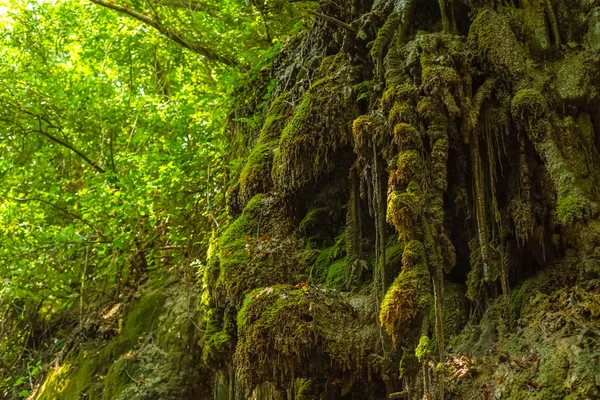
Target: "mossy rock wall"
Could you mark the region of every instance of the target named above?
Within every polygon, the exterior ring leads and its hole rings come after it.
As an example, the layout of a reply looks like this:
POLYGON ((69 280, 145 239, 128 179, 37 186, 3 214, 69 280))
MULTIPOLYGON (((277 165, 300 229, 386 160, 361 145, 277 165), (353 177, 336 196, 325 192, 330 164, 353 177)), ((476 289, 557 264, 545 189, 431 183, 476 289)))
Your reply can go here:
POLYGON ((138 399, 212 399, 211 390, 212 381, 210 372, 201 366, 201 349, 197 343, 201 336, 197 288, 164 277, 152 279, 138 289, 139 297, 128 305, 123 313, 119 333, 110 340, 97 340, 79 344, 66 359, 49 372, 36 397, 41 400, 57 400, 88 399, 95 400, 138 399))
MULTIPOLYGON (((263 127, 249 151, 240 181, 241 194, 232 193, 233 202, 242 206, 221 238, 212 269, 213 334, 207 336, 208 358, 246 389, 269 382, 281 390, 302 380, 307 398, 320 398, 315 388, 340 388, 328 398, 340 398, 353 390, 365 399, 393 395, 411 398, 481 398, 480 393, 499 393, 506 398, 526 398, 527 392, 550 398, 594 396, 594 380, 566 350, 591 322, 590 317, 568 331, 535 331, 526 319, 551 305, 546 299, 557 299, 579 283, 600 277, 599 205, 600 201, 600 101, 598 94, 600 71, 598 7, 594 2, 558 0, 502 3, 485 0, 423 3, 388 1, 356 1, 336 5, 320 1, 316 18, 301 41, 295 42, 282 54, 288 67, 272 73, 280 79, 267 114, 255 109, 263 127), (335 342, 321 321, 315 304, 328 301, 350 343, 361 334, 346 327, 352 320, 336 298, 341 293, 349 298, 365 297, 374 305, 366 324, 381 331, 371 355, 344 367, 326 348, 335 342), (261 259, 254 257, 256 221, 272 220, 264 232, 285 245, 261 259), (511 357, 525 357, 525 344, 539 358, 535 368, 527 360, 518 373, 511 363, 492 369, 490 360, 511 348, 511 357), (473 371, 458 379, 458 364, 480 365, 478 377, 473 371), (360 382, 372 382, 373 391, 362 391, 360 382), (561 355, 553 361, 549 350, 553 345, 561 355), (318 373, 336 378, 318 380, 318 373)), ((591 347, 580 347, 581 360, 596 356, 591 347)), ((584 289, 594 299, 598 288, 592 284, 584 289)), ((576 312, 568 308, 553 311, 554 316, 576 312)), ((582 293, 581 301, 595 303, 582 293)))

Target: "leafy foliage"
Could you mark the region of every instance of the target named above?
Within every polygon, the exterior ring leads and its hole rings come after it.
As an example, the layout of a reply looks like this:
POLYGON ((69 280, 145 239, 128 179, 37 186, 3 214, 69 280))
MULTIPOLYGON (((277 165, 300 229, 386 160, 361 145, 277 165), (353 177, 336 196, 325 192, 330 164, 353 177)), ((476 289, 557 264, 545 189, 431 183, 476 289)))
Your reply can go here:
MULTIPOLYGON (((217 3, 197 0, 166 0, 113 2, 93 1, 1 0, 0 5, 0 58, 0 201, 0 375, 23 364, 22 350, 41 339, 32 326, 66 317, 82 322, 89 308, 102 297, 135 283, 147 271, 178 267, 190 277, 194 266, 203 264, 212 232, 225 224, 225 193, 229 181, 227 143, 222 133, 235 88, 266 65, 274 53, 273 47, 298 19, 297 7, 279 2, 264 3, 259 7, 232 0, 217 3)), ((18 378, 0 382, 0 392, 7 396, 24 390, 18 378)))

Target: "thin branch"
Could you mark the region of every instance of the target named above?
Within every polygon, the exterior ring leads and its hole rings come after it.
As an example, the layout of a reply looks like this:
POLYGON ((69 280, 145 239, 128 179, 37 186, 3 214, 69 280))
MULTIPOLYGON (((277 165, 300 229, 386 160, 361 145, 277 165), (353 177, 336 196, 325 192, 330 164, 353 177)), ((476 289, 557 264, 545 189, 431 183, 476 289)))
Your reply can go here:
POLYGON ((37 198, 27 198, 11 197, 10 199, 15 201, 22 202, 37 202, 48 205, 65 214, 76 220, 81 222, 89 227, 98 234, 104 239, 106 239, 104 233, 99 230, 93 225, 78 215, 57 205, 45 200, 37 198))
POLYGON ((70 150, 76 154, 84 160, 98 172, 101 173, 105 173, 105 170, 92 160, 83 152, 67 142, 49 133, 47 128, 46 130, 42 129, 42 122, 45 122, 48 126, 48 128, 56 129, 59 132, 66 138, 66 135, 62 129, 58 126, 54 124, 46 118, 42 116, 33 113, 29 111, 25 110, 19 108, 20 111, 33 117, 38 120, 38 129, 29 131, 30 132, 38 133, 46 137, 52 141, 70 150))
POLYGON ((33 131, 41 134, 49 139, 54 142, 72 151, 84 160, 97 171, 100 173, 105 173, 105 170, 93 161, 82 152, 73 146, 66 142, 60 139, 41 129, 33 131))
POLYGON ((116 167, 114 159, 114 130, 111 129, 110 146, 110 159, 111 161, 112 171, 115 175, 117 172, 116 167))
POLYGON ((119 5, 114 3, 102 0, 89 0, 92 2, 100 6, 113 10, 131 17, 153 28, 174 42, 191 51, 207 58, 225 65, 232 66, 236 64, 236 61, 232 58, 228 56, 223 56, 218 54, 210 48, 197 44, 190 43, 178 32, 167 28, 156 20, 149 17, 134 10, 119 5))
POLYGON ((212 5, 208 5, 197 0, 151 0, 156 4, 162 6, 166 6, 176 8, 181 8, 196 12, 205 12, 211 16, 215 16, 218 12, 218 8, 212 5))
POLYGON ((320 13, 310 10, 304 10, 307 14, 313 15, 320 18, 332 23, 342 28, 352 32, 357 32, 357 29, 351 25, 339 20, 339 19, 320 13))

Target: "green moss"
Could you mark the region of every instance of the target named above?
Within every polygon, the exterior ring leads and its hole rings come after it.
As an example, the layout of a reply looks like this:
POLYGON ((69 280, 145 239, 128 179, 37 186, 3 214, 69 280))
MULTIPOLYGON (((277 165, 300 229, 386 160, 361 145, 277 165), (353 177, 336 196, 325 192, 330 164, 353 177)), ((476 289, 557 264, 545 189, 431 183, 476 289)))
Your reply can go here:
POLYGON ((370 345, 376 345, 377 329, 364 328, 347 302, 333 293, 305 285, 296 287, 277 285, 253 291, 247 296, 237 318, 239 336, 239 340, 235 355, 236 374, 243 390, 248 394, 256 387, 264 382, 269 381, 282 388, 293 387, 295 377, 316 378, 343 378, 342 371, 360 371, 362 362, 372 349, 370 345), (367 329, 362 335, 367 341, 362 343, 349 340, 351 330, 367 329))
POLYGON ((576 183, 584 193, 594 199, 600 191, 600 176, 598 169, 593 167, 600 159, 595 149, 595 137, 593 125, 588 113, 582 113, 578 116, 577 120, 571 116, 565 118, 554 123, 553 135, 567 164, 575 179, 576 183))
POLYGON ((526 7, 520 14, 519 12, 520 19, 531 53, 538 55, 542 55, 551 49, 551 41, 543 7, 526 7))
POLYGON ((336 261, 329 266, 327 272, 327 277, 326 282, 327 286, 343 290, 348 289, 350 281, 348 272, 347 263, 345 259, 341 259, 336 261))
POLYGON ((366 114, 368 115, 361 115, 353 121, 352 129, 354 138, 354 145, 355 153, 364 157, 370 157, 373 137, 375 132, 375 122, 372 115, 366 114))
POLYGON ((233 349, 234 339, 232 335, 232 329, 226 329, 224 321, 224 310, 219 308, 209 310, 205 318, 206 324, 203 338, 202 355, 203 360, 206 365, 218 368, 223 366, 223 361, 232 354, 233 349))
POLYGON ((522 89, 516 93, 511 102, 511 111, 513 118, 522 124, 526 125, 544 116, 546 108, 546 101, 540 92, 534 89, 527 88, 529 89, 522 89))
POLYGON ((570 224, 576 221, 584 221, 589 219, 597 213, 598 206, 585 195, 579 186, 578 181, 565 160, 556 142, 550 138, 547 137, 536 144, 536 149, 540 155, 544 158, 546 167, 555 187, 557 194, 557 217, 560 222, 566 224, 570 224))
POLYGON ((432 345, 430 340, 428 336, 422 335, 419 340, 419 344, 415 350, 415 355, 420 363, 432 357, 432 345))
POLYGON ((466 296, 469 300, 474 301, 480 300, 479 299, 482 286, 483 270, 483 263, 478 237, 474 237, 469 241, 470 259, 470 269, 467 278, 467 291, 466 296))
POLYGON ((37 398, 45 400, 59 400, 88 399, 92 400, 152 399, 172 400, 186 398, 194 398, 206 394, 205 389, 209 387, 203 366, 198 364, 200 348, 196 345, 199 339, 194 305, 198 299, 193 287, 182 284, 172 285, 175 281, 155 274, 137 290, 141 297, 122 308, 124 313, 123 322, 118 335, 109 340, 91 340, 75 343, 77 347, 60 366, 50 371, 41 387, 37 398))
POLYGON ((344 275, 342 269, 346 262, 345 253, 345 235, 343 234, 336 238, 335 244, 331 247, 320 250, 312 269, 311 277, 313 281, 318 283, 335 282, 340 282, 340 277, 344 275))
POLYGON ((412 125, 405 123, 399 123, 394 126, 394 142, 399 146, 401 150, 407 150, 411 149, 416 150, 421 149, 423 145, 422 137, 418 130, 412 125))
POLYGON ((591 219, 593 210, 592 205, 588 199, 577 192, 571 192, 563 193, 559 192, 556 211, 558 220, 563 224, 569 225, 577 221, 585 221, 591 219))
POLYGON ((239 179, 240 195, 244 202, 256 194, 261 192, 265 192, 269 190, 271 185, 271 179, 270 174, 274 152, 277 146, 277 140, 258 144, 251 152, 244 166, 241 171, 239 179))
POLYGON ((334 157, 337 151, 350 144, 350 135, 349 124, 359 112, 351 89, 358 77, 356 69, 342 52, 335 56, 325 57, 317 75, 322 76, 304 93, 291 121, 284 128, 279 141, 279 149, 275 154, 272 173, 276 188, 283 193, 295 191, 311 181, 332 170, 334 157))
POLYGON ((316 248, 313 248, 313 244, 309 241, 304 249, 299 253, 297 257, 299 265, 301 271, 308 271, 309 274, 317 259, 320 254, 320 250, 316 248))
POLYGON ((491 9, 488 8, 479 10, 477 16, 470 27, 469 36, 470 46, 478 57, 484 70, 489 70, 517 82, 521 80, 524 76, 527 68, 527 61, 526 54, 511 28, 510 24, 507 17, 491 9))
POLYGON ((568 357, 560 350, 557 352, 552 352, 552 354, 545 354, 541 355, 546 359, 540 365, 539 375, 538 379, 542 386, 538 396, 543 399, 554 400, 563 400, 567 393, 564 383, 568 377, 569 369, 570 367, 568 357))
POLYGON ((453 283, 445 282, 444 285, 444 309, 445 313, 444 324, 444 333, 447 339, 459 334, 463 329, 467 323, 468 319, 468 308, 465 298, 465 291, 463 287, 453 283))
POLYGON ((556 91, 559 98, 564 102, 572 104, 583 105, 593 101, 598 98, 597 80, 598 78, 598 56, 590 52, 582 52, 580 51, 567 53, 561 60, 554 65, 556 77, 555 81, 556 91))
POLYGON ((391 126, 396 126, 399 124, 405 123, 408 121, 415 121, 416 117, 415 109, 408 104, 402 102, 398 102, 393 105, 388 115, 388 121, 391 126))
POLYGON ((335 247, 331 247, 324 249, 320 250, 316 260, 313 266, 311 277, 315 282, 324 282, 326 277, 329 266, 335 261, 336 257, 336 251, 335 247))
POLYGON ((588 31, 585 37, 585 44, 590 48, 594 50, 600 50, 600 7, 596 7, 596 8, 592 10, 588 23, 588 31))
MULTIPOLYGON (((381 97, 380 106, 384 114, 388 114, 391 123, 391 114, 392 108, 398 104, 406 102, 410 105, 411 102, 418 97, 418 88, 413 84, 404 84, 397 86, 392 86, 385 91, 381 97)), ((406 117, 399 118, 399 121, 394 121, 394 123, 405 122, 411 123, 417 115, 412 111, 412 107, 406 107, 407 112, 406 117)))
MULTIPOLYGON (((442 192, 446 190, 448 185, 447 176, 447 165, 449 145, 446 130, 442 129, 438 135, 443 137, 436 140, 433 144, 430 159, 432 174, 432 183, 434 188, 442 192)), ((431 127, 428 131, 432 136, 431 127)))
MULTIPOLYGON (((568 380, 569 376, 574 373, 568 359, 572 358, 568 345, 561 341, 557 341, 554 346, 549 347, 541 345, 534 346, 536 347, 535 357, 539 359, 535 365, 524 365, 525 368, 515 371, 516 376, 507 389, 509 398, 522 400, 529 399, 532 393, 531 388, 536 386, 536 397, 543 399, 554 400, 562 400, 567 398, 570 391, 565 384, 568 380)), ((517 351, 514 359, 519 360, 525 359, 532 353, 522 355, 522 351, 517 351)), ((588 396, 574 396, 571 398, 583 398, 588 396)))
POLYGON ((259 137, 259 143, 267 143, 272 141, 278 139, 291 113, 291 105, 289 102, 289 92, 284 92, 276 98, 272 103, 266 115, 259 137))
POLYGON ((125 391, 128 385, 132 383, 130 376, 135 376, 138 367, 135 362, 130 362, 130 360, 126 358, 119 358, 110 367, 104 379, 106 383, 102 398, 105 400, 109 400, 118 399, 121 394, 125 391))
POLYGON ((380 322, 385 328, 387 332, 395 338, 397 334, 407 328, 409 324, 419 311, 415 303, 417 296, 419 282, 418 281, 416 272, 412 269, 407 269, 402 271, 392 284, 386 293, 380 307, 380 314, 379 316, 380 322))
POLYGON ((412 240, 405 244, 404 250, 402 256, 402 263, 404 266, 408 266, 412 267, 418 264, 422 258, 425 251, 423 244, 417 240, 412 240))
POLYGON ((222 305, 228 302, 240 303, 246 293, 254 288, 280 282, 289 284, 297 280, 300 273, 297 255, 301 254, 301 244, 293 233, 295 229, 292 219, 286 215, 280 195, 260 195, 255 196, 249 201, 241 215, 229 225, 221 237, 218 244, 216 254, 219 259, 220 272, 212 295, 218 303, 222 305))
POLYGON ((408 329, 410 324, 416 315, 427 310, 430 304, 430 275, 425 260, 424 246, 419 241, 413 240, 406 244, 403 253, 403 267, 401 272, 388 289, 381 303, 379 318, 381 324, 395 341, 397 335, 408 329))
MULTIPOLYGON (((157 328, 156 323, 158 317, 162 312, 166 297, 158 291, 152 291, 143 296, 130 307, 119 333, 119 335, 103 348, 100 343, 89 343, 82 348, 74 359, 67 361, 57 369, 49 374, 40 390, 39 399, 48 400, 68 400, 81 398, 85 396, 91 399, 98 399, 102 398, 111 399, 117 397, 107 397, 106 393, 118 393, 131 379, 121 373, 110 372, 116 368, 112 366, 115 360, 130 349, 134 348, 146 336, 151 334, 157 328), (103 382, 102 377, 106 374, 107 378, 103 382)), ((133 373, 132 368, 127 371, 133 373)))
POLYGON ((562 287, 570 286, 574 283, 577 271, 575 266, 570 265, 568 266, 557 266, 549 268, 539 272, 534 276, 512 290, 510 294, 510 306, 512 315, 514 320, 520 319, 523 314, 531 311, 530 306, 531 301, 537 296, 541 294, 547 294, 562 287))
POLYGON ((422 84, 426 91, 433 92, 444 86, 454 86, 460 82, 460 77, 454 69, 449 67, 436 65, 425 65, 422 71, 422 84))
POLYGON ((78 399, 84 396, 94 399, 99 399, 102 391, 102 380, 98 378, 97 374, 103 374, 110 365, 105 364, 103 365, 94 359, 94 354, 82 349, 73 361, 63 363, 59 368, 54 370, 49 373, 39 391, 37 398, 41 400, 65 400, 78 399))
POLYGON ((389 194, 387 202, 387 221, 395 227, 399 234, 400 239, 405 240, 409 239, 411 230, 423 214, 425 205, 419 185, 413 179, 405 192, 394 191, 389 194))
POLYGON ((373 41, 371 49, 371 56, 375 59, 380 58, 384 50, 388 46, 392 39, 400 23, 401 18, 398 12, 394 11, 389 15, 384 24, 378 31, 377 38, 373 41))
POLYGON ((289 119, 291 115, 291 104, 288 99, 289 97, 289 92, 282 92, 271 104, 260 132, 257 144, 251 151, 239 175, 239 180, 241 200, 245 203, 256 194, 266 192, 271 189, 272 184, 270 175, 274 153, 278 145, 279 138, 286 123, 289 119))
POLYGON ((156 290, 141 297, 131 308, 127 314, 120 332, 120 337, 128 341, 131 346, 136 345, 144 335, 149 335, 156 326, 156 318, 161 314, 166 299, 165 295, 158 290, 156 290))
POLYGON ((419 154, 416 150, 406 150, 401 152, 398 158, 397 164, 397 168, 396 173, 398 178, 401 183, 407 183, 413 178, 416 173, 422 172, 423 167, 421 158, 419 154))

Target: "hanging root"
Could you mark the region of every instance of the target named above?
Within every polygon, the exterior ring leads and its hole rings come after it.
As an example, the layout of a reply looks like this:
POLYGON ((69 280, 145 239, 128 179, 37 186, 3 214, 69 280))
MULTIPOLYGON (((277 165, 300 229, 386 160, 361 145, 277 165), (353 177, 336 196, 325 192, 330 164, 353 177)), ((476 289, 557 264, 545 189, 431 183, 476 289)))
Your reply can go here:
POLYGON ((471 166, 473 186, 475 211, 477 231, 477 235, 481 257, 484 281, 488 281, 490 277, 488 269, 489 255, 488 245, 489 243, 487 223, 485 193, 485 180, 479 144, 479 121, 482 109, 485 101, 490 98, 496 82, 492 79, 487 79, 479 89, 473 98, 469 115, 467 131, 470 133, 467 136, 469 143, 471 158, 471 166))
POLYGON ((361 265, 362 261, 362 225, 360 209, 360 192, 358 180, 353 169, 351 172, 351 189, 346 220, 346 249, 347 253, 346 260, 347 263, 346 268, 350 268, 351 285, 359 285, 362 271, 361 265))
POLYGON ((545 0, 544 4, 548 18, 550 22, 551 27, 555 42, 556 46, 559 47, 561 43, 560 34, 558 26, 558 21, 553 7, 552 0, 545 0))
POLYGON ((400 11, 402 15, 401 20, 401 24, 396 39, 396 45, 402 45, 408 33, 409 28, 412 23, 413 16, 416 5, 417 0, 407 0, 402 3, 403 7, 401 11, 400 11))
POLYGON ((384 78, 383 58, 385 52, 392 40, 394 35, 396 32, 400 23, 400 15, 394 11, 388 17, 382 28, 379 29, 377 37, 373 43, 370 53, 375 62, 376 74, 379 78, 382 82, 384 78))
POLYGON ((450 20, 448 16, 446 4, 446 0, 438 0, 439 5, 441 14, 442 24, 442 29, 444 33, 450 33, 451 29, 451 25, 450 20))
POLYGON ((488 262, 489 258, 488 242, 489 242, 487 227, 486 207, 485 198, 485 183, 481 157, 479 149, 479 141, 477 135, 473 135, 470 145, 471 155, 471 168, 473 172, 473 182, 475 203, 477 228, 479 245, 481 253, 483 272, 483 277, 485 281, 489 280, 488 262))

